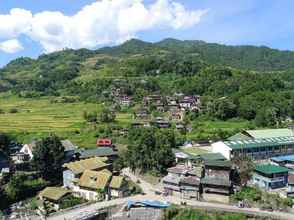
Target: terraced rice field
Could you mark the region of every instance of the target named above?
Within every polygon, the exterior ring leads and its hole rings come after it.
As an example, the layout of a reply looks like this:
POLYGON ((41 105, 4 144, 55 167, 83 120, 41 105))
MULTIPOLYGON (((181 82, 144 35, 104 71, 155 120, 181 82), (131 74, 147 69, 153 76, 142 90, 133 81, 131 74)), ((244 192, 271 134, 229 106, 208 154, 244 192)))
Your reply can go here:
MULTIPOLYGON (((94 145, 96 140, 93 134, 88 133, 86 130, 85 122, 83 118, 83 111, 95 111, 99 112, 103 106, 102 104, 88 103, 79 102, 75 103, 51 103, 50 98, 46 97, 41 99, 25 99, 11 96, 3 97, 0 96, 0 108, 4 113, 0 114, 0 132, 10 133, 14 133, 23 141, 28 141, 33 138, 46 135, 50 133, 55 133, 62 136, 62 137, 69 138, 78 144, 80 144, 84 147, 88 145, 94 145), (17 109, 17 113, 10 113, 11 109, 17 109)), ((124 125, 129 123, 132 118, 132 115, 127 113, 117 114, 117 120, 119 124, 124 125)))

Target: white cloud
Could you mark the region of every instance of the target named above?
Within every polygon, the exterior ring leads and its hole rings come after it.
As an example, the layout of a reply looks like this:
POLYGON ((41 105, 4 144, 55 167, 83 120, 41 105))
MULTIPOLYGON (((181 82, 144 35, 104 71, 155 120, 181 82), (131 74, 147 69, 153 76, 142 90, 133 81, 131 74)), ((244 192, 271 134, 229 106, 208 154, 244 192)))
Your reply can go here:
POLYGON ((5 15, 0 15, 0 39, 8 38, 12 39, 23 33, 27 33, 30 29, 32 16, 32 12, 22 9, 21 9, 16 8, 11 10, 9 14, 5 15))
POLYGON ((8 40, 6 41, 0 42, 0 51, 2 51, 6 53, 16 53, 24 49, 20 42, 16 39, 10 39, 12 40, 8 40))
POLYGON ((14 38, 22 34, 26 34, 34 40, 40 43, 46 52, 50 52, 67 48, 93 48, 100 45, 111 44, 116 44, 124 41, 136 36, 137 32, 166 28, 174 29, 189 28, 200 22, 202 16, 206 14, 208 10, 188 10, 181 4, 172 0, 155 0, 151 5, 146 5, 143 0, 100 0, 86 6, 72 16, 67 16, 59 12, 54 12, 44 11, 33 15, 28 11, 20 9, 12 9, 9 15, 0 15, 0 23, 5 20, 9 20, 9 25, 0 28, 0 37, 14 38))

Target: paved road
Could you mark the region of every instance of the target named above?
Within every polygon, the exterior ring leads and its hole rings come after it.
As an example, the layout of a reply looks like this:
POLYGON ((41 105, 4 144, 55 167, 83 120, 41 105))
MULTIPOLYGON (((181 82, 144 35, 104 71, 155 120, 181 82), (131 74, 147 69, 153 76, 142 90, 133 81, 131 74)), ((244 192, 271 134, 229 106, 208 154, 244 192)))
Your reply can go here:
POLYGON ((151 184, 145 181, 131 173, 128 169, 124 169, 123 174, 127 176, 135 182, 138 180, 141 180, 139 184, 146 195, 139 195, 126 198, 118 199, 102 202, 92 204, 82 207, 78 209, 74 209, 64 212, 58 213, 46 219, 53 220, 71 220, 80 219, 84 216, 90 215, 97 212, 97 210, 105 209, 106 208, 125 204, 129 200, 158 200, 164 202, 168 201, 168 202, 179 205, 184 201, 185 201, 187 205, 197 208, 207 210, 217 210, 222 211, 242 213, 251 215, 264 216, 268 216, 280 219, 293 220, 294 218, 294 214, 281 212, 273 212, 263 211, 256 208, 243 208, 241 209, 237 207, 229 205, 205 202, 196 201, 192 200, 184 200, 178 197, 174 196, 170 196, 164 197, 160 195, 155 195, 154 191, 159 189, 151 184))
POLYGON ((162 201, 163 200, 168 201, 171 203, 179 205, 184 201, 189 206, 206 210, 219 210, 223 211, 240 213, 252 215, 263 216, 268 216, 277 218, 290 220, 294 220, 294 214, 282 212, 273 212, 263 211, 257 208, 238 208, 237 206, 233 206, 224 204, 206 202, 202 202, 193 200, 185 200, 175 196, 168 196, 166 197, 152 195, 154 191, 159 190, 157 186, 153 186, 152 184, 148 183, 141 178, 135 175, 128 169, 124 169, 123 174, 129 177, 132 181, 136 181, 139 180, 140 182, 139 184, 144 192, 148 195, 151 195, 155 199, 162 201))

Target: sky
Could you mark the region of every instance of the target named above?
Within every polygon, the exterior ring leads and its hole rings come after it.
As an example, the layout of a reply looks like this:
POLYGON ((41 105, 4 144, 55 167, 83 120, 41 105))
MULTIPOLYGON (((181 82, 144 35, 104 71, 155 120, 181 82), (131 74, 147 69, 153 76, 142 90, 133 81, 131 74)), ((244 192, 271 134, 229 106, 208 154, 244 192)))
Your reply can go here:
POLYGON ((231 45, 263 45, 284 50, 294 50, 294 0, 274 0, 171 0, 0 0, 0 67, 17 57, 26 56, 35 58, 42 54, 61 50, 65 48, 71 48, 75 49, 82 48, 96 49, 105 46, 116 45, 132 38, 138 38, 142 40, 153 42, 159 41, 165 38, 175 38, 183 40, 200 40, 231 45))

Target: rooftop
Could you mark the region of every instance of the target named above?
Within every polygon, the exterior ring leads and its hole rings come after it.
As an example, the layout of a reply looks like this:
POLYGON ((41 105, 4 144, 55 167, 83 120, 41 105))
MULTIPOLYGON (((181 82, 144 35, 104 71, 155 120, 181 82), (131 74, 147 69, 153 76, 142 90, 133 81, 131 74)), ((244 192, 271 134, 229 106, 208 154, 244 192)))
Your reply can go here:
POLYGON ((74 162, 67 163, 62 166, 70 170, 74 173, 76 174, 80 174, 84 172, 86 170, 93 170, 106 168, 109 165, 105 163, 100 159, 102 158, 94 157, 96 158, 92 158, 78 161, 74 162))
POLYGON ((218 167, 231 168, 232 166, 232 165, 231 161, 221 161, 213 160, 209 160, 204 162, 205 166, 211 166, 218 167))
POLYGON ((244 131, 245 135, 247 133, 249 135, 253 138, 257 139, 264 138, 269 138, 282 137, 286 137, 293 136, 294 134, 292 130, 288 128, 283 128, 279 129, 271 129, 253 130, 248 130, 244 131))
POLYGON ((95 190, 100 189, 105 189, 112 175, 112 173, 111 172, 107 170, 97 171, 86 170, 82 175, 78 183, 82 187, 84 187, 95 190))
POLYGON ((118 154, 118 152, 113 150, 113 148, 109 147, 98 147, 94 149, 81 150, 77 152, 80 153, 80 158, 82 158, 99 157, 114 156, 118 154))
POLYGON ((201 179, 201 183, 204 184, 210 185, 221 186, 231 186, 231 183, 229 179, 228 178, 214 177, 205 177, 201 179))
POLYGON ((39 196, 55 201, 57 201, 59 200, 66 195, 72 191, 69 191, 69 190, 59 187, 46 187, 44 190, 39 193, 39 196))
POLYGON ((255 171, 257 171, 264 174, 272 174, 288 172, 289 171, 288 169, 284 167, 271 164, 260 164, 256 166, 255 171))
POLYGON ((214 160, 226 160, 226 159, 222 154, 218 153, 204 153, 206 154, 202 154, 201 153, 200 158, 205 161, 214 160))
POLYGON ((116 189, 120 189, 122 186, 124 182, 124 177, 120 176, 113 176, 111 181, 110 184, 110 188, 116 189))
POLYGON ((239 149, 248 149, 253 148, 268 147, 272 146, 289 145, 293 145, 294 143, 294 136, 287 136, 289 137, 284 137, 268 138, 249 140, 242 140, 232 141, 228 141, 222 142, 226 145, 232 149, 236 150, 239 149))
POLYGON ((272 157, 271 160, 275 162, 294 162, 294 155, 288 155, 284 156, 272 157))

